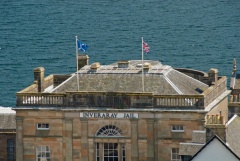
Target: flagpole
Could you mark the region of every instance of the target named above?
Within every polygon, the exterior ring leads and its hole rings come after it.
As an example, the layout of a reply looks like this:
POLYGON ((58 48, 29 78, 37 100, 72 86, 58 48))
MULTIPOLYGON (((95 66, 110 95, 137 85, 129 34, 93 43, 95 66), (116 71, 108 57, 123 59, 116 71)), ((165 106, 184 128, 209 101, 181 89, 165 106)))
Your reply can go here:
POLYGON ((77 36, 75 36, 76 38, 76 68, 77 72, 76 70, 77 78, 77 86, 79 92, 79 82, 78 69, 78 44, 77 39, 78 41, 77 36))
POLYGON ((142 38, 142 92, 144 92, 144 79, 143 66, 143 36, 142 38))

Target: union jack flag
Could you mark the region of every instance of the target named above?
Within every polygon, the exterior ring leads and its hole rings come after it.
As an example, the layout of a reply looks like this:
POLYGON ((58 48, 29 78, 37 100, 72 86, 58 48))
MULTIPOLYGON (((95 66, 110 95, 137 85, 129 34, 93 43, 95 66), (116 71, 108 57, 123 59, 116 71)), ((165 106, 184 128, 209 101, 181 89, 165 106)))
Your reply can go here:
POLYGON ((146 54, 147 53, 151 50, 150 49, 149 45, 145 42, 143 40, 143 50, 146 54))

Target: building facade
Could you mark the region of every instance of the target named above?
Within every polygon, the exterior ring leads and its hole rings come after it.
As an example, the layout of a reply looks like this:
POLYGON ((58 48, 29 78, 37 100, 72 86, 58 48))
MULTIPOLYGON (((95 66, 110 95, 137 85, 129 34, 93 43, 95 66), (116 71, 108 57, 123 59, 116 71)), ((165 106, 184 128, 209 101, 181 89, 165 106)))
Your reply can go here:
POLYGON ((15 150, 16 144, 15 146, 16 134, 16 130, 15 115, 15 111, 14 111, 9 108, 4 108, 0 107, 0 160, 3 161, 15 161, 16 157, 15 152, 16 148, 15 150))
POLYGON ((176 161, 180 160, 179 151, 179 143, 191 141, 193 130, 204 130, 205 124, 205 117, 208 115, 215 115, 220 113, 226 123, 228 116, 227 108, 228 102, 227 97, 229 93, 226 87, 226 76, 218 76, 218 69, 210 69, 208 73, 189 69, 175 69, 156 61, 145 60, 143 64, 140 60, 121 61, 108 65, 100 65, 100 63, 95 63, 88 65, 88 56, 79 56, 78 59, 80 65, 78 72, 68 75, 51 75, 44 78, 44 67, 34 69, 34 84, 17 93, 16 121, 17 131, 17 149, 16 153, 18 161, 33 161, 37 160, 58 161, 154 161, 176 161))

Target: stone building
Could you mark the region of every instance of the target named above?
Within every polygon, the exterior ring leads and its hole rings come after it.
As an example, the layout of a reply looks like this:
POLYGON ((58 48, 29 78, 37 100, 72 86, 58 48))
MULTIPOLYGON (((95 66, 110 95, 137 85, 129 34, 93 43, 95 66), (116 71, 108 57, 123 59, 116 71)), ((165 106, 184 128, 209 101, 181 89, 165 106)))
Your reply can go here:
POLYGON ((210 69, 208 73, 189 69, 175 69, 170 66, 162 64, 158 61, 145 60, 142 65, 142 60, 119 61, 109 65, 101 65, 99 62, 88 65, 88 56, 79 56, 78 59, 79 70, 75 73, 67 75, 52 75, 44 77, 44 67, 34 68, 34 83, 16 94, 17 98, 16 116, 17 136, 17 149, 16 153, 18 161, 38 161, 42 160, 53 161, 160 161, 176 161, 180 160, 179 151, 179 142, 191 142, 193 130, 204 130, 205 118, 208 115, 216 115, 220 113, 224 119, 223 122, 227 122, 228 114, 227 109, 229 92, 226 86, 227 81, 225 76, 218 76, 218 69, 210 69))
POLYGON ((15 149, 16 131, 15 112, 9 108, 6 108, 0 107, 0 160, 3 161, 15 161, 15 149))

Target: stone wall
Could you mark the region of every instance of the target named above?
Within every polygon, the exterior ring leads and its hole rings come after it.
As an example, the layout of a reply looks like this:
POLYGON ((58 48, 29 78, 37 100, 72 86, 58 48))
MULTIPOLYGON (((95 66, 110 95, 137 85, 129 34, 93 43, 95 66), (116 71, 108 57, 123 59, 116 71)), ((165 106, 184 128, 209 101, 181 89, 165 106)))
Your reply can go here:
MULTIPOLYGON (((125 145, 126 153, 126 160, 139 161, 170 160, 171 156, 171 148, 178 148, 180 142, 186 142, 191 140, 191 135, 193 130, 204 130, 204 119, 205 113, 170 111, 146 112, 142 111, 132 112, 134 113, 138 113, 138 118, 127 119, 115 118, 80 118, 80 110, 71 111, 43 109, 29 109, 27 110, 17 110, 17 118, 19 145, 23 150, 18 152, 18 156, 22 153, 22 158, 18 159, 18 161, 36 161, 36 146, 46 145, 50 146, 51 156, 51 160, 58 161, 80 161, 91 161, 95 160, 95 155, 96 143, 102 144, 108 142, 113 143, 117 143, 120 145, 125 145), (106 125, 113 125, 122 130, 122 137, 96 137, 97 131, 106 125), (49 123, 49 130, 37 130, 36 125, 38 123, 49 123), (170 129, 172 125, 182 125, 185 129, 181 132, 174 132, 170 129)), ((94 111, 98 113, 103 111, 94 111)))
POLYGON ((63 161, 64 159, 63 154, 66 154, 66 146, 64 138, 66 134, 65 129, 65 125, 64 121, 62 117, 62 112, 58 111, 40 110, 26 110, 22 111, 19 111, 16 116, 17 116, 17 140, 18 142, 17 161, 36 161, 36 146, 49 146, 51 154, 51 160, 56 161, 63 161), (37 130, 37 123, 49 123, 49 130, 37 130))

